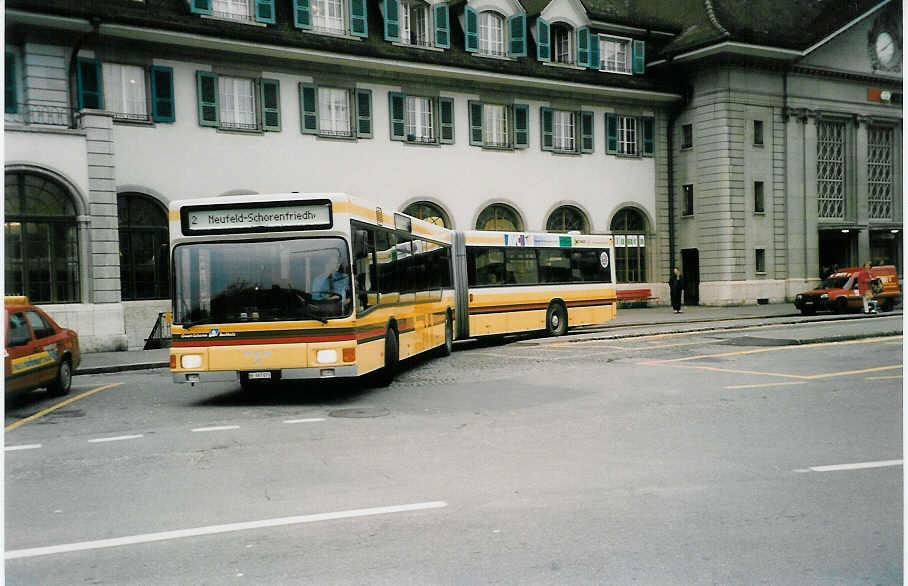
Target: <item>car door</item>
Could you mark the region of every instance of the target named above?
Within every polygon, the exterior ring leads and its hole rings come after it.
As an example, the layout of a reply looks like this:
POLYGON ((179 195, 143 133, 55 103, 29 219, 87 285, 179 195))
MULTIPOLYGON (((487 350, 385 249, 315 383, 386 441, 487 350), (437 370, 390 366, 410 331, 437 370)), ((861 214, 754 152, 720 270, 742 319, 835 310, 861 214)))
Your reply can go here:
POLYGON ((40 386, 40 369, 34 363, 32 356, 34 352, 34 337, 23 312, 14 312, 9 314, 7 331, 5 365, 5 372, 6 392, 12 392, 24 390, 40 386))
POLYGON ((38 373, 38 382, 42 385, 49 383, 56 377, 60 359, 63 353, 62 342, 62 336, 58 335, 54 327, 37 310, 25 310, 25 316, 34 334, 33 351, 34 362, 41 364, 37 367, 38 373))

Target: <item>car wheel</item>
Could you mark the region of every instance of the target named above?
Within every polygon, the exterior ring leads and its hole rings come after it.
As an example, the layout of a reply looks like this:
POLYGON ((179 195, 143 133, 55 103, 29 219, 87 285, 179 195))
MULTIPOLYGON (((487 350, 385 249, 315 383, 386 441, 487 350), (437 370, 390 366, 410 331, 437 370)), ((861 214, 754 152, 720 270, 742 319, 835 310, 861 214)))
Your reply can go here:
POLYGON ((378 386, 385 387, 389 386, 393 381, 397 368, 399 360, 399 352, 398 339, 396 331, 392 329, 388 329, 386 333, 385 342, 385 366, 378 372, 377 382, 378 386))
POLYGON ((551 303, 548 309, 546 319, 546 331, 551 336, 560 336, 565 334, 567 329, 567 317, 564 305, 557 303, 551 303))
POLYGON ((847 300, 843 297, 841 297, 836 300, 835 308, 835 312, 839 314, 843 314, 848 312, 848 307, 847 300))
POLYGON ((68 358, 66 358, 61 361, 56 378, 54 380, 48 387, 48 389, 53 396, 62 396, 68 394, 70 390, 72 381, 72 366, 68 358))

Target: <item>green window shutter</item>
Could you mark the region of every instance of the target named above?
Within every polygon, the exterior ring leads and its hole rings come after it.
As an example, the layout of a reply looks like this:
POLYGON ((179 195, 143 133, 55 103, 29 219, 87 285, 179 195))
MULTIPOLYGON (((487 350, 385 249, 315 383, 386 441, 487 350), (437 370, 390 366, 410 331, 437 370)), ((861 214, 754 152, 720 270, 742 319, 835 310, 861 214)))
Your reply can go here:
POLYGON ((364 38, 368 37, 367 9, 366 4, 366 0, 350 0, 350 26, 352 35, 364 38))
POLYGON ((581 111, 580 114, 581 153, 590 153, 594 152, 594 113, 587 111, 581 111))
POLYGON ((395 140, 402 141, 406 140, 405 109, 405 95, 397 92, 389 92, 390 128, 390 136, 391 140, 395 140))
POLYGON ((644 156, 654 156, 654 141, 655 137, 654 132, 654 118, 650 117, 641 118, 643 143, 642 154, 644 156))
POLYGON ((599 35, 591 33, 590 36, 590 55, 588 68, 597 70, 600 69, 600 48, 599 35))
POLYGON ((514 116, 514 146, 519 149, 528 148, 529 144, 529 123, 528 119, 529 111, 529 106, 525 104, 516 104, 513 106, 514 116))
POLYGON ((299 82, 301 122, 301 132, 307 134, 317 134, 319 129, 318 126, 318 103, 317 88, 314 84, 299 82))
POLYGON ((517 14, 508 18, 509 42, 509 52, 511 57, 527 56, 526 43, 526 16, 522 14, 517 14))
POLYGON ((18 111, 15 60, 14 54, 9 52, 5 52, 5 113, 15 113, 18 111))
POLYGON ((441 48, 450 48, 450 35, 449 8, 447 3, 435 4, 434 10, 435 22, 435 46, 441 48))
POLYGON ((468 103, 470 131, 470 145, 479 146, 483 146, 483 105, 481 101, 470 100, 468 103))
POLYGON ((632 70, 633 74, 643 74, 645 71, 645 42, 640 40, 634 40, 632 44, 632 70))
POLYGON ((356 119, 357 119, 356 130, 356 136, 359 138, 373 138, 372 125, 372 95, 371 90, 365 89, 355 89, 356 119))
POLYGON ((541 18, 537 18, 537 33, 536 37, 537 45, 537 60, 545 62, 551 62, 550 35, 550 27, 549 23, 541 18))
POLYGON ((577 30, 577 66, 589 67, 590 51, 589 47, 590 41, 590 33, 588 27, 579 27, 577 30))
POLYGON ((281 131, 280 99, 279 81, 270 79, 261 79, 262 126, 263 130, 268 131, 281 131))
POLYGON ((440 143, 445 144, 454 144, 454 102, 453 98, 444 98, 439 98, 440 139, 440 143))
POLYGON ((211 9, 211 0, 190 0, 190 9, 191 13, 198 14, 203 14, 210 15, 212 10, 211 9))
POLYGON ((219 126, 218 92, 218 79, 216 74, 201 71, 197 71, 198 106, 199 116, 199 124, 203 126, 219 126))
POLYGON ((311 29, 311 15, 310 0, 294 0, 293 10, 294 14, 294 27, 307 30, 311 29))
POLYGON ((153 66, 150 68, 152 103, 152 117, 155 122, 175 122, 173 75, 173 68, 160 66, 153 66))
POLYGON ((274 0, 255 0, 255 19, 257 22, 275 24, 275 15, 274 0))
POLYGON ((607 154, 617 154, 618 150, 618 118, 617 114, 611 113, 606 113, 606 134, 607 154))
POLYGON ((77 62, 77 77, 78 105, 79 109, 103 109, 103 102, 101 68, 100 62, 94 59, 79 58, 77 62))
POLYGON ((400 42, 399 12, 399 0, 384 0, 384 37, 385 41, 400 42))
POLYGON ((551 108, 543 107, 540 109, 541 131, 541 149, 544 151, 552 151, 554 147, 553 132, 553 111, 551 108))
POLYGON ((478 15, 476 11, 468 6, 465 9, 465 50, 468 52, 478 52, 479 36, 478 15))

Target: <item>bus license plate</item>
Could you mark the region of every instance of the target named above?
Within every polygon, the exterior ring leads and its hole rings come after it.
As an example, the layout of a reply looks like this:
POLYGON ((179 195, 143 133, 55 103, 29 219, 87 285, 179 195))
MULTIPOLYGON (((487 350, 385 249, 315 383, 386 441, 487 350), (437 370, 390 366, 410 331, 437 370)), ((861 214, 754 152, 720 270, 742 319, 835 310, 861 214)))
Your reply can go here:
POLYGON ((251 372, 247 375, 249 379, 271 379, 271 371, 266 371, 264 372, 251 372))

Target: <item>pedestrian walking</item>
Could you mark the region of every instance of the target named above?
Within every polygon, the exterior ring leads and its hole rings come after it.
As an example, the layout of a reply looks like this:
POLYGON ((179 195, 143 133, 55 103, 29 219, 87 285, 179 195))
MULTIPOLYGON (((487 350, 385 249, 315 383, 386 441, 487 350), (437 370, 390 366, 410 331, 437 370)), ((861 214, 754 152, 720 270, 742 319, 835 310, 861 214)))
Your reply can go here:
POLYGON ((685 286, 685 280, 678 267, 674 267, 673 273, 670 277, 669 282, 671 301, 675 313, 682 313, 682 296, 685 286))
POLYGON ((872 277, 870 272, 871 266, 871 262, 867 261, 857 273, 857 282, 859 295, 862 297, 863 307, 863 313, 876 313, 875 304, 872 299, 873 295, 871 284, 872 277), (873 306, 872 311, 870 306, 873 306))

